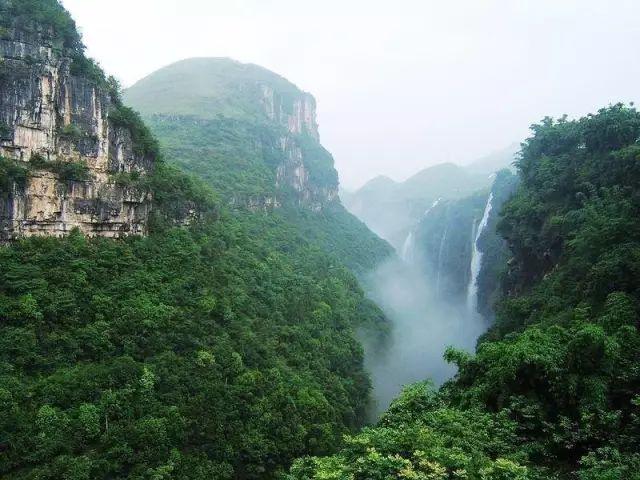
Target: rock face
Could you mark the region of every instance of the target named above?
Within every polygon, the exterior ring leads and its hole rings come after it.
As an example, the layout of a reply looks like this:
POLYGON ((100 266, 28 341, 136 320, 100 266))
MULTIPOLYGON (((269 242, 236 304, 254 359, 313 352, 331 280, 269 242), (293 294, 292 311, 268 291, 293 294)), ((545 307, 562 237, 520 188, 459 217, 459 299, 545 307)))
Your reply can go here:
POLYGON ((0 155, 28 170, 25 184, 14 183, 8 192, 0 192, 0 240, 9 240, 19 236, 45 235, 60 236, 77 226, 85 235, 114 237, 145 232, 151 201, 150 193, 118 185, 114 174, 144 175, 152 170, 155 160, 148 154, 137 152, 129 127, 116 125, 108 116, 114 101, 105 84, 80 73, 72 74, 72 52, 59 47, 51 40, 51 33, 44 30, 27 32, 8 28, 0 41, 0 155), (64 175, 65 171, 75 171, 76 175, 64 175))
POLYGON ((278 94, 271 86, 262 84, 260 88, 262 93, 261 103, 268 118, 282 127, 284 133, 279 138, 279 146, 284 156, 276 171, 276 187, 288 187, 293 189, 296 193, 298 203, 303 206, 308 206, 315 211, 319 211, 325 203, 334 201, 338 194, 338 184, 320 186, 311 181, 311 176, 308 167, 305 163, 305 153, 301 146, 299 136, 306 135, 319 145, 320 140, 316 115, 316 102, 314 97, 306 92, 301 92, 287 105, 282 95, 278 94))
POLYGON ((178 62, 153 73, 127 90, 124 99, 142 113, 153 131, 164 144, 171 159, 204 178, 211 178, 215 187, 227 197, 232 205, 257 210, 267 210, 291 204, 315 211, 338 201, 338 180, 331 155, 320 145, 316 112, 316 101, 312 95, 301 90, 282 77, 261 67, 224 58, 196 58, 178 62), (242 163, 244 179, 238 182, 238 173, 225 179, 224 173, 239 169, 242 163), (245 180, 255 188, 237 188, 245 180), (221 151, 227 159, 238 158, 234 164, 225 163, 221 151), (182 134, 185 124, 192 128, 188 135, 182 134), (226 185, 235 185, 235 191, 226 191, 226 185), (219 174, 211 174, 212 169, 219 170, 219 174))

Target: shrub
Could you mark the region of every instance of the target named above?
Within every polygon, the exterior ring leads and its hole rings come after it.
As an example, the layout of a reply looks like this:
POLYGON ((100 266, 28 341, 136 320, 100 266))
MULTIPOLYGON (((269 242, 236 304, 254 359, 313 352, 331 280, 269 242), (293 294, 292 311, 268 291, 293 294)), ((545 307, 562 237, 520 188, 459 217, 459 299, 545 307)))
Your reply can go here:
POLYGON ((90 173, 88 167, 85 162, 67 162, 58 160, 54 161, 49 161, 42 155, 38 153, 33 153, 30 158, 29 163, 30 168, 37 170, 45 170, 56 174, 61 182, 76 181, 87 181, 90 177, 90 173))
POLYGON ((34 152, 31 156, 29 160, 29 163, 32 168, 38 169, 42 169, 46 167, 47 161, 45 157, 42 154, 34 152))
POLYGON ((63 139, 74 142, 75 143, 79 141, 84 135, 81 129, 77 126, 73 124, 67 124, 63 128, 59 130, 59 136, 63 139))
POLYGON ((159 154, 159 146, 157 141, 143 121, 138 113, 132 109, 117 102, 109 112, 109 119, 114 126, 128 129, 130 131, 133 143, 133 148, 136 155, 157 157, 159 154))
POLYGON ((28 170, 17 162, 0 156, 0 197, 6 197, 11 191, 14 184, 20 187, 25 187, 28 176, 28 170))
POLYGON ((97 86, 107 88, 108 84, 106 76, 103 70, 95 60, 86 57, 81 51, 72 56, 72 61, 70 65, 70 74, 73 76, 86 78, 92 82, 97 86))
POLYGON ((64 162, 58 161, 53 163, 52 171, 57 174, 61 182, 76 181, 87 181, 90 177, 89 170, 85 162, 64 162))

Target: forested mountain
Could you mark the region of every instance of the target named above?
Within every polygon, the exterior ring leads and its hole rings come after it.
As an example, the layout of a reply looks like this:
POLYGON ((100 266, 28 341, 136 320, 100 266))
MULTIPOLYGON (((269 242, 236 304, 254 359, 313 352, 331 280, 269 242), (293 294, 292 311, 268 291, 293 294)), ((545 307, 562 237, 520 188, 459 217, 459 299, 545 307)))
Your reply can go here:
POLYGON ((424 214, 437 199, 450 200, 462 199, 491 186, 493 182, 492 174, 504 168, 508 168, 515 159, 516 146, 510 147, 478 160, 470 165, 463 167, 448 162, 425 168, 401 183, 384 176, 375 177, 355 192, 345 192, 342 196, 347 209, 366 223, 369 228, 388 241, 399 251, 408 234, 421 220, 424 214))
MULTIPOLYGON (((392 248, 342 207, 332 156, 321 146, 313 97, 271 71, 226 59, 193 59, 173 64, 145 78, 125 93, 88 57, 72 18, 57 0, 0 0, 0 407, 0 478, 12 480, 165 480, 253 479, 322 480, 636 480, 640 479, 640 114, 633 106, 613 105, 578 120, 546 118, 533 128, 516 161, 518 179, 506 170, 489 179, 496 158, 482 160, 476 173, 446 163, 423 172, 403 184, 379 176, 354 197, 394 219, 388 237, 395 242, 411 238, 421 245, 423 266, 439 275, 446 260, 449 294, 461 297, 473 271, 487 311, 496 299, 495 320, 472 354, 449 347, 444 358, 458 369, 456 375, 438 389, 426 380, 407 387, 375 425, 364 427, 372 388, 359 339, 365 329, 382 345, 388 337, 389 321, 358 284, 373 270, 378 278, 408 264, 392 258, 392 248), (491 267, 476 271, 477 248, 491 267)), ((383 279, 403 312, 411 307, 404 296, 416 277, 397 285, 393 276, 383 279)), ((408 335, 393 337, 427 349, 433 345, 408 335)))
POLYGON ((192 143, 169 144, 192 138, 177 127, 174 139, 163 138, 161 149, 137 114, 123 105, 116 85, 87 57, 70 15, 54 0, 0 0, 1 105, 31 105, 29 95, 54 100, 35 113, 56 121, 29 137, 20 133, 35 130, 31 114, 3 117, 0 198, 18 204, 25 198, 21 187, 44 175, 57 185, 47 193, 52 217, 13 216, 10 221, 37 227, 61 221, 81 207, 71 191, 101 207, 96 178, 106 187, 145 194, 144 229, 85 229, 129 205, 126 194, 110 207, 84 210, 81 220, 70 219, 58 233, 62 238, 43 237, 46 228, 32 228, 30 239, 19 232, 10 244, 0 250, 0 470, 2 479, 229 479, 274 478, 298 455, 331 453, 344 435, 362 424, 370 387, 354 330, 363 325, 384 331, 386 322, 378 308, 365 298, 351 269, 365 271, 387 256, 391 249, 341 208, 334 194, 338 182, 328 154, 296 124, 282 134, 282 124, 260 124, 264 119, 233 126, 240 119, 215 116, 220 128, 194 127, 192 143), (117 159, 129 146, 140 155, 152 154, 153 166, 141 173, 126 161, 113 171, 96 167, 100 159, 117 159), (130 138, 112 142, 120 147, 106 154, 110 128, 128 125, 130 138), (181 166, 203 177, 197 180, 178 170, 181 166), (78 105, 85 116, 75 117, 69 106, 78 105), (96 116, 83 106, 104 106, 96 116), (284 135, 287 146, 270 144, 284 135), (22 138, 45 140, 21 145, 22 138), (216 144, 218 134, 229 142, 216 144), (31 51, 51 53, 33 57, 31 51))
POLYGON ((240 211, 268 212, 286 222, 291 222, 312 241, 339 256, 344 263, 361 273, 372 267, 389 252, 389 248, 343 207, 338 197, 338 178, 330 153, 322 147, 316 119, 316 101, 310 94, 302 91, 282 77, 257 65, 245 64, 226 58, 196 58, 175 63, 151 74, 125 91, 125 101, 140 111, 159 140, 171 162, 201 178, 219 193, 223 202, 240 211))
POLYGON ((346 440, 346 446, 332 457, 300 459, 291 470, 290 479, 328 478, 505 479, 619 480, 640 478, 640 335, 638 322, 640 229, 640 113, 633 108, 617 104, 576 121, 547 119, 533 127, 533 135, 525 141, 517 167, 522 182, 515 196, 505 204, 499 226, 512 251, 504 290, 508 295, 498 306, 496 324, 480 343, 474 356, 450 349, 445 358, 459 366, 457 376, 438 391, 421 384, 408 388, 394 403, 378 425, 346 440))

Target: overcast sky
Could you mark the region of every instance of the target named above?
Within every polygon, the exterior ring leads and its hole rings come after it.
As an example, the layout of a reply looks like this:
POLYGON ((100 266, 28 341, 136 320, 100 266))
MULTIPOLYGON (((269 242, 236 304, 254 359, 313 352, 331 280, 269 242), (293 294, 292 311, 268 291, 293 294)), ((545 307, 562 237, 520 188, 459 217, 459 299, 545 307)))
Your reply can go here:
POLYGON ((164 65, 185 58, 199 56, 225 56, 262 65, 284 76, 317 98, 322 143, 334 154, 343 185, 352 189, 380 173, 401 180, 424 167, 448 160, 464 164, 527 136, 529 125, 547 115, 582 115, 613 102, 640 100, 640 0, 391 0, 108 0, 62 0, 79 25, 90 54, 127 86, 164 65))

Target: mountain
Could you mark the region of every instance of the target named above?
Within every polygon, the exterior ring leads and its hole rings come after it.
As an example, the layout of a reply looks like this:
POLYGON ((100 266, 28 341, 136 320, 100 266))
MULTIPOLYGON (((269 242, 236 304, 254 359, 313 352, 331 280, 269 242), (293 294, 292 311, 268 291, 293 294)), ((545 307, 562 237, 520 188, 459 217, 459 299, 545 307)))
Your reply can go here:
POLYGON ((514 143, 503 149, 476 160, 470 164, 466 166, 467 171, 478 174, 490 175, 491 174, 504 169, 514 170, 514 163, 516 160, 521 147, 518 143, 514 143))
MULTIPOLYGON (((0 92, 2 148, 0 159, 0 194, 6 243, 0 250, 0 467, 2 479, 50 478, 87 479, 276 479, 298 456, 330 454, 345 435, 364 424, 371 389, 356 332, 364 328, 382 334, 387 327, 383 313, 365 296, 354 273, 366 272, 391 254, 390 247, 344 210, 336 197, 337 179, 328 153, 318 143, 308 94, 285 95, 288 84, 256 67, 250 67, 249 90, 222 94, 224 107, 211 119, 198 110, 154 117, 160 147, 138 115, 121 102, 117 84, 87 57, 72 19, 56 0, 0 0, 0 92), (266 75, 268 86, 252 88, 254 75, 266 75)), ((240 88, 242 75, 228 80, 240 88)))
POLYGON ((245 64, 224 58, 198 58, 178 62, 153 73, 128 89, 123 96, 126 102, 141 112, 165 147, 168 155, 185 168, 206 179, 219 190, 225 193, 231 203, 245 205, 255 209, 277 207, 284 202, 300 204, 317 211, 337 200, 338 180, 331 155, 320 145, 314 98, 276 74, 256 65, 245 64))
POLYGON ((123 105, 113 84, 84 54, 73 21, 63 14, 56 14, 56 5, 50 2, 50 16, 43 16, 41 23, 31 17, 37 10, 34 2, 15 3, 3 1, 0 5, 0 55, 3 60, 0 66, 0 177, 4 184, 4 194, 0 200, 0 242, 20 236, 45 235, 61 236, 76 227, 88 235, 115 237, 146 232, 151 204, 150 192, 124 185, 123 180, 128 176, 143 178, 153 171, 158 153, 157 145, 137 115, 123 105))
POLYGON ((491 180, 488 175, 471 173, 466 169, 451 163, 445 163, 424 169, 403 182, 397 183, 386 177, 378 177, 370 181, 358 190, 344 199, 347 209, 367 224, 369 228, 388 241, 399 251, 409 232, 420 220, 427 209, 439 198, 446 199, 462 198, 476 191, 490 186, 491 180))
POLYGON ((289 480, 316 478, 448 478, 532 480, 552 479, 565 480, 637 479, 640 465, 640 371, 639 285, 640 231, 640 111, 619 103, 577 120, 547 118, 532 128, 534 134, 525 141, 517 166, 520 184, 503 207, 496 226, 509 248, 509 260, 504 263, 506 274, 494 325, 473 354, 449 348, 444 357, 459 369, 454 378, 437 391, 426 382, 410 386, 392 404, 377 425, 348 438, 335 455, 297 460, 290 472, 289 480))
POLYGON ((356 218, 344 209, 338 195, 338 177, 333 165, 333 157, 322 147, 316 119, 315 99, 280 76, 261 67, 224 58, 196 58, 175 63, 151 74, 125 91, 123 100, 142 112, 145 121, 159 140, 168 161, 203 179, 220 194, 223 200, 232 208, 252 212, 267 212, 294 224, 312 241, 321 245, 357 272, 364 272, 390 253, 389 247, 372 233, 356 218))

